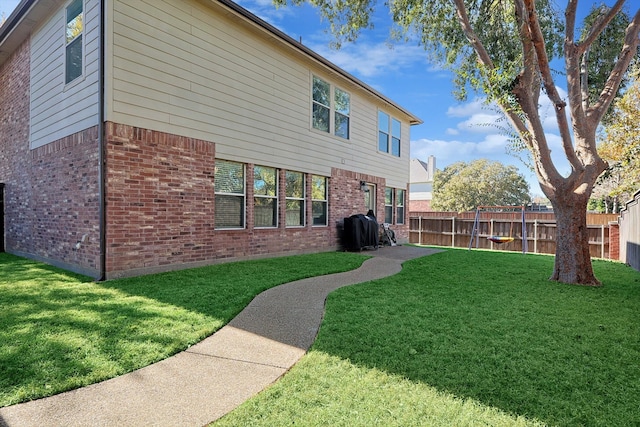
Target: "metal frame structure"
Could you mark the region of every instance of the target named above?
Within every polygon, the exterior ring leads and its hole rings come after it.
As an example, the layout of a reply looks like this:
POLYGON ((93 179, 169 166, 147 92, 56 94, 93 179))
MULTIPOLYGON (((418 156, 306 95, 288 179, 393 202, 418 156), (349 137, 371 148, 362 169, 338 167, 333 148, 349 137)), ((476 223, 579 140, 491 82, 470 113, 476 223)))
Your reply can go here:
MULTIPOLYGON (((478 248, 480 213, 481 211, 502 210, 512 210, 515 214, 519 208, 521 213, 522 233, 522 253, 525 254, 528 250, 528 244, 526 228, 525 213, 525 206, 477 206, 476 212, 468 249, 471 250, 473 243, 475 237, 476 241, 476 248, 478 248)), ((507 242, 501 242, 493 239, 492 242, 499 244, 507 242)), ((495 236, 486 236, 490 241, 492 237, 495 238, 495 236)), ((512 241, 512 239, 507 241, 512 241)))

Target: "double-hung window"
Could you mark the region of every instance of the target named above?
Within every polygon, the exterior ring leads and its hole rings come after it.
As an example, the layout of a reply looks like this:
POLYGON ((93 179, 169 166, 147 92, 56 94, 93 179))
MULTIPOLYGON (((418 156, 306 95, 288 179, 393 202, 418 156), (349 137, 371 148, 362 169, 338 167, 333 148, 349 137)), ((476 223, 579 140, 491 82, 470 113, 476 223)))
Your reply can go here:
POLYGON ((278 227, 278 176, 277 169, 263 166, 254 166, 254 227, 278 227))
POLYGON ((389 153, 399 158, 401 154, 401 122, 382 111, 378 111, 378 150, 382 152, 389 153))
POLYGON ((215 165, 214 181, 215 189, 215 227, 219 229, 240 228, 244 228, 245 224, 245 168, 243 164, 229 161, 220 160, 216 160, 215 165))
POLYGON ((328 181, 327 177, 312 175, 312 208, 313 226, 326 226, 328 223, 328 181))
POLYGON ((384 222, 386 223, 393 224, 394 197, 394 189, 387 187, 385 190, 385 217, 384 222))
POLYGON ((349 140, 350 107, 350 97, 348 93, 343 91, 339 88, 335 88, 334 93, 335 107, 335 111, 334 115, 335 119, 334 124, 335 129, 334 131, 335 135, 349 140))
POLYGON ((350 94, 315 76, 313 76, 312 91, 312 124, 313 128, 323 132, 329 133, 345 139, 349 139, 350 131, 350 94))
POLYGON ((65 84, 69 83, 81 76, 83 72, 83 32, 84 28, 83 9, 83 0, 73 0, 66 9, 65 46, 65 84))
POLYGON ((305 174, 300 172, 290 171, 286 171, 285 177, 286 181, 285 185, 286 203, 286 227, 300 227, 305 225, 306 208, 305 199, 305 174))
POLYGON ((397 192, 396 208, 397 212, 396 219, 396 224, 404 224, 405 220, 405 194, 406 190, 400 189, 397 192))

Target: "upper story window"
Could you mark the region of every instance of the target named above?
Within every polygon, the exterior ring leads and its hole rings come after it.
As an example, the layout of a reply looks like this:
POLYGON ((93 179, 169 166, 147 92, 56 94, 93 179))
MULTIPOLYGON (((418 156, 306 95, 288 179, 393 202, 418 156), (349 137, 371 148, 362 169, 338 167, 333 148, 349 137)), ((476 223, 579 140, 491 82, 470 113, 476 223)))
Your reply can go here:
POLYGON ((331 133, 342 138, 349 139, 350 129, 350 94, 315 76, 313 76, 312 100, 312 124, 313 128, 324 132, 331 133))
POLYGON ((73 0, 66 9, 65 46, 65 84, 69 83, 82 75, 83 67, 83 32, 84 28, 83 9, 83 0, 73 0))
POLYGON ((239 228, 244 228, 245 220, 245 164, 221 160, 216 160, 215 165, 214 181, 215 189, 215 226, 218 229, 239 228))
POLYGON ((389 153, 400 158, 401 152, 401 122, 385 113, 382 111, 378 111, 378 150, 382 152, 389 153))

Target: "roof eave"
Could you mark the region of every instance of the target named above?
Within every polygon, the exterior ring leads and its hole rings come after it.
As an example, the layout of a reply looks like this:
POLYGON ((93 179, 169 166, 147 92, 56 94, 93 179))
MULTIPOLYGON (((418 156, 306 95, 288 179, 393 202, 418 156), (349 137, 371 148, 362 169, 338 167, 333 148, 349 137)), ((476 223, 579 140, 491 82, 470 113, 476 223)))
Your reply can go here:
POLYGON ((0 65, 2 65, 24 41, 28 39, 34 28, 49 14, 52 9, 64 4, 65 0, 21 0, 2 26, 0 26, 0 65))

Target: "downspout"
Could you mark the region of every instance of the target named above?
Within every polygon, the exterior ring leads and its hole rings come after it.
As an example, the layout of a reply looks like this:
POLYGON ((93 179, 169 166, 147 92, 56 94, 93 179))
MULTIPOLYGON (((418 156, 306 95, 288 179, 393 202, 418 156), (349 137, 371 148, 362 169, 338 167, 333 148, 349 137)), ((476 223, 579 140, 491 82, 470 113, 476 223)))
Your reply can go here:
POLYGON ((105 141, 105 128, 104 124, 105 116, 105 89, 104 85, 105 63, 105 37, 106 33, 105 24, 105 2, 108 0, 100 0, 100 36, 99 59, 99 73, 98 77, 99 95, 99 113, 98 134, 99 156, 99 231, 100 271, 98 281, 102 281, 106 280, 106 164, 105 141))

